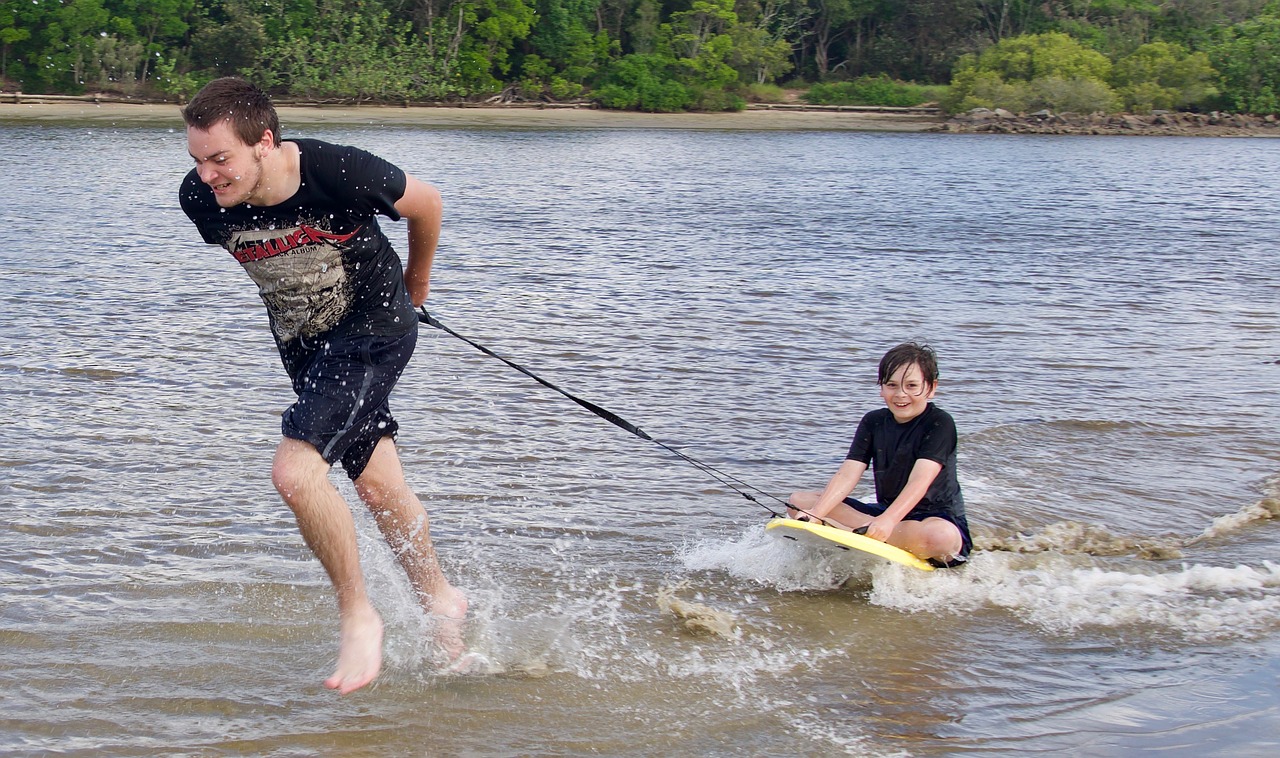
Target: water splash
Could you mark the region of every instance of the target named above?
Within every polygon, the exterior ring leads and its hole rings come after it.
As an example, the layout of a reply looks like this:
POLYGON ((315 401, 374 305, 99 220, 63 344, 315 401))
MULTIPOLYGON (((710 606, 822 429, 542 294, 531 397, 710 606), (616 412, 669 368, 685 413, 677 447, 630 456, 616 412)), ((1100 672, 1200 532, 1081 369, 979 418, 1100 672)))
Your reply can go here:
MULTIPOLYGON (((756 524, 729 541, 705 541, 687 549, 682 559, 689 570, 719 570, 785 592, 833 589, 854 579, 869 579, 868 603, 908 613, 967 615, 997 608, 1047 633, 1072 635, 1090 630, 1134 632, 1156 641, 1172 639, 1197 642, 1262 637, 1280 628, 1280 564, 1226 567, 1192 564, 1162 573, 1151 563, 1124 560, 1125 550, 1114 550, 1103 556, 1075 547, 1106 538, 1088 531, 1065 526, 1026 540, 1027 549, 975 551, 966 568, 925 573, 889 563, 857 561, 851 567, 848 554, 802 546, 766 535, 756 524), (1051 539, 1054 534, 1067 535, 1061 540, 1051 539)), ((849 602, 843 594, 831 602, 849 602)))
POLYGON ((853 552, 813 550, 799 543, 765 535, 762 525, 752 525, 735 538, 702 540, 685 546, 681 552, 682 563, 689 570, 723 571, 735 578, 774 588, 782 592, 832 590, 853 582, 865 583, 870 580, 872 568, 880 563, 879 559, 869 563, 853 552))
POLYGON ((683 627, 694 634, 708 634, 728 639, 737 639, 741 636, 736 628, 737 621, 734 615, 726 611, 717 610, 705 604, 685 601, 675 596, 677 592, 687 588, 688 582, 672 587, 662 587, 657 591, 656 600, 658 607, 664 612, 669 613, 683 621, 683 627))
POLYGON ((924 580, 890 574, 878 577, 870 597, 870 602, 908 612, 973 613, 989 607, 1007 610, 1020 620, 1053 634, 1072 634, 1087 630, 1128 630, 1158 640, 1169 636, 1197 642, 1262 637, 1275 632, 1280 623, 1280 565, 1266 561, 1262 567, 1185 565, 1178 571, 1163 573, 1133 570, 1131 565, 1116 570, 1073 562, 1081 559, 1056 555, 1030 559, 992 553, 977 554, 964 571, 938 572, 924 580))
POLYGON ((1021 553, 1036 553, 1051 552, 1100 556, 1134 555, 1151 560, 1163 560, 1181 558, 1184 541, 1177 537, 1165 537, 1137 538, 1115 535, 1102 526, 1069 521, 1048 524, 1037 532, 1017 532, 1010 534, 991 533, 974 535, 975 550, 1021 553))
MULTIPOLYGON (((1169 535, 1158 537, 1133 537, 1115 534, 1101 526, 1070 521, 1052 523, 1034 531, 1026 530, 998 531, 974 536, 975 550, 1021 553, 1038 553, 1081 554, 1095 556, 1117 556, 1132 555, 1149 560, 1166 560, 1183 558, 1183 550, 1207 541, 1232 535, 1259 523, 1280 518, 1280 497, 1269 494, 1235 512, 1218 517, 1200 534, 1190 538, 1169 535)), ((1267 489, 1271 493, 1280 487, 1280 478, 1268 484, 1267 489)))
MULTIPOLYGON (((1201 534, 1187 541, 1187 546, 1232 534, 1242 530, 1258 522, 1280 518, 1280 497, 1272 496, 1265 496, 1258 501, 1243 508, 1239 511, 1216 518, 1201 534)), ((1271 485, 1274 490, 1280 483, 1280 479, 1271 485)))

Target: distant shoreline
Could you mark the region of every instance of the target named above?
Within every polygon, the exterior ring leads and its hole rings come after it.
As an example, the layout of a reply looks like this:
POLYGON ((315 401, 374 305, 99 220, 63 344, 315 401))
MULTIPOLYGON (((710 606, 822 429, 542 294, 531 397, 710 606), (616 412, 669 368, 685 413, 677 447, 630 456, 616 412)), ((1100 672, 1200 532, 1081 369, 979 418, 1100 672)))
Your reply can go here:
MULTIPOLYGON (((740 112, 704 113, 644 113, 569 106, 517 106, 485 105, 447 106, 417 105, 409 106, 277 105, 286 137, 294 127, 322 125, 412 126, 430 128, 739 130, 746 131, 829 131, 1020 134, 1235 137, 1280 137, 1280 123, 1249 116, 1223 116, 1221 120, 1198 114, 1175 114, 1166 118, 1125 115, 1043 119, 1009 114, 995 118, 964 114, 949 119, 937 113, 864 109, 805 109, 794 106, 756 106, 740 112)), ((163 103, 95 102, 68 99, 60 102, 6 102, 0 99, 0 124, 41 123, 64 125, 163 126, 181 129, 180 105, 163 103)))
MULTIPOLYGON (((740 112, 710 113, 644 113, 587 108, 487 107, 302 106, 280 105, 278 109, 286 136, 290 126, 319 124, 409 126, 459 128, 482 127, 557 129, 590 128, 750 130, 834 130, 890 132, 921 132, 938 130, 946 120, 939 115, 889 112, 748 109, 740 112)), ((122 126, 153 125, 182 126, 178 104, 142 104, 111 102, 0 103, 0 122, 112 124, 122 126)))

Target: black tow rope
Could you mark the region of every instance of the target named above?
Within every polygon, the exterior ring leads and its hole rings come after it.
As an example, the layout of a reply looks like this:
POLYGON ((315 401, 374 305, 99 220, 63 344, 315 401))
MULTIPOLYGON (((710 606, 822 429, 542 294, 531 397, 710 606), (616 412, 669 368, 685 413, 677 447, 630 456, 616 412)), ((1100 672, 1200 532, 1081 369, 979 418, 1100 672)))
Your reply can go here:
POLYGON ((770 512, 773 517, 783 517, 786 513, 780 513, 756 499, 747 489, 763 495, 787 506, 786 501, 743 482, 652 437, 637 426, 627 421, 618 415, 594 403, 577 396, 540 377, 531 371, 471 339, 456 332, 428 313, 424 305, 418 314, 420 322, 439 329, 465 342, 481 352, 499 360, 542 385, 557 392, 607 421, 646 441, 650 441, 689 463, 739 494, 770 512))

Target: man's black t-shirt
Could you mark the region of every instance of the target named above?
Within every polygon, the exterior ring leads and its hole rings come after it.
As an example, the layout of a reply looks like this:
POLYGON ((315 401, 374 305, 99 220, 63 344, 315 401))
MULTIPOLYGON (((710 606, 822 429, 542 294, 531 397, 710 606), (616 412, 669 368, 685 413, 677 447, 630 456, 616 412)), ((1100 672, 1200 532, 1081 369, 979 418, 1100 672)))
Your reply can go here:
POLYGON ((220 209, 210 188, 202 182, 193 168, 180 188, 180 205, 208 243, 222 245, 238 260, 258 286, 276 338, 282 345, 298 337, 379 335, 396 337, 413 329, 417 319, 404 282, 402 263, 377 223, 378 213, 396 221, 401 217, 393 205, 405 194, 406 176, 399 168, 365 151, 311 139, 293 139, 300 151, 301 184, 295 196, 275 206, 242 205, 220 209))
POLYGON ((846 459, 860 461, 873 467, 877 502, 886 508, 897 498, 906 484, 916 460, 923 458, 942 464, 942 469, 930 485, 924 497, 913 509, 912 513, 947 513, 963 519, 965 515, 963 500, 956 473, 957 430, 952 416, 930 402, 919 416, 903 424, 897 422, 888 408, 881 408, 867 413, 860 422, 846 459))

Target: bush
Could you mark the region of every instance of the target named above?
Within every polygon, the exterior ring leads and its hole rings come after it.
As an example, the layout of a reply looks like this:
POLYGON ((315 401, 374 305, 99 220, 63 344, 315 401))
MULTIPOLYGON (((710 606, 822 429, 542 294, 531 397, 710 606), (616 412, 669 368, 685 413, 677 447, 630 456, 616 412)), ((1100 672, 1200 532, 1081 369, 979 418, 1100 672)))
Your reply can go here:
POLYGON ((1221 106, 1235 111, 1259 114, 1280 114, 1280 15, 1263 15, 1235 25, 1226 30, 1221 41, 1208 51, 1213 65, 1221 74, 1221 106))
POLYGON ((1000 108, 1015 112, 1047 108, 1057 111, 1089 112, 1115 110, 1120 101, 1105 80, 1111 72, 1111 61, 1060 32, 1007 38, 988 48, 979 55, 962 55, 955 66, 951 86, 941 100, 943 108, 952 114, 977 107, 1000 108))
POLYGON ((1108 112, 1116 110, 1119 104, 1116 94, 1105 82, 1083 77, 1068 79, 1057 77, 1044 77, 1030 82, 1030 101, 1027 108, 1032 110, 1047 109, 1056 112, 1090 113, 1099 111, 1108 112))
POLYGON ((777 85, 769 84, 750 83, 743 88, 743 95, 748 102, 757 103, 783 103, 786 99, 785 89, 777 85))
POLYGON ((747 101, 737 94, 722 90, 707 89, 695 91, 692 101, 689 106, 691 110, 710 112, 739 111, 744 110, 747 101))
POLYGON ((1004 39, 983 51, 975 62, 979 70, 996 72, 1006 81, 1031 81, 1039 78, 1054 77, 1065 79, 1084 78, 1106 80, 1110 73, 1111 63, 1104 55, 1083 45, 1060 31, 1045 34, 1023 35, 1004 39))
POLYGON ((657 55, 630 54, 614 62, 605 70, 601 84, 591 94, 592 99, 607 108, 625 110, 638 110, 650 112, 676 112, 686 110, 694 101, 694 96, 684 85, 675 80, 671 70, 674 60, 657 55))
POLYGON ((822 105, 851 105, 909 107, 936 99, 939 89, 894 80, 883 74, 875 76, 864 76, 852 81, 814 84, 802 97, 807 103, 822 105))
POLYGON ((1163 87, 1154 82, 1146 81, 1120 88, 1117 93, 1124 110, 1130 113, 1147 114, 1154 110, 1174 110, 1177 105, 1177 91, 1170 88, 1163 87))
POLYGON ((953 113, 965 112, 977 108, 985 108, 990 109, 1001 108, 1014 112, 1021 112, 1027 110, 1032 98, 1029 82, 1005 82, 1001 76, 994 72, 981 72, 976 69, 967 69, 956 75, 949 90, 942 98, 941 105, 946 112, 953 113))
POLYGON ((1124 108, 1131 112, 1148 112, 1153 109, 1172 109, 1193 106, 1208 100, 1218 93, 1214 83, 1217 73, 1204 53, 1190 53, 1180 45, 1161 42, 1144 44, 1129 55, 1117 61, 1112 71, 1111 82, 1117 89, 1124 108))

